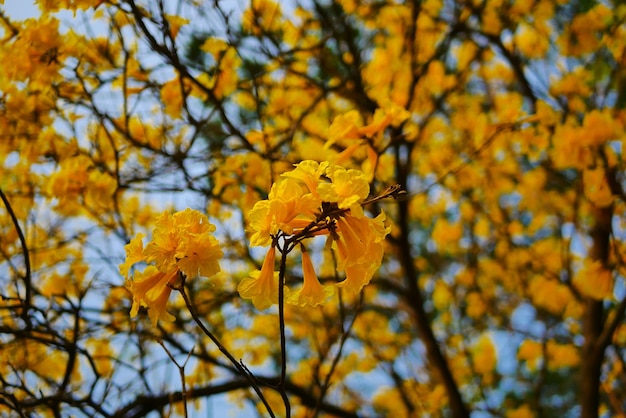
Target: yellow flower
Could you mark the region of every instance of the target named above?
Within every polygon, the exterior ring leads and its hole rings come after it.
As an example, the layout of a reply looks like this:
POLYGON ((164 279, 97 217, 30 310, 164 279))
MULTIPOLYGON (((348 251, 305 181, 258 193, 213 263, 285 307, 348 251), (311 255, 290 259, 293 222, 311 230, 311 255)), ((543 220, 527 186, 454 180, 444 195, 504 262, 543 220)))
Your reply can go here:
POLYGON ((271 235, 277 233, 273 228, 273 218, 271 217, 269 212, 270 204, 270 200, 263 200, 257 202, 251 210, 248 218, 249 232, 253 232, 250 239, 250 246, 269 246, 272 240, 271 235))
POLYGON ((174 40, 176 38, 182 26, 189 24, 189 20, 175 15, 166 15, 167 21, 169 25, 171 35, 174 40))
POLYGON ((165 271, 173 269, 176 263, 175 255, 177 246, 180 239, 180 233, 176 228, 173 217, 169 212, 165 212, 156 218, 156 225, 152 232, 152 239, 144 249, 145 262, 150 263, 155 262, 157 267, 161 271, 165 271))
POLYGON ((462 225, 459 223, 452 223, 444 218, 438 218, 432 232, 432 239, 440 248, 445 249, 452 246, 456 246, 462 237, 462 225))
POLYGON ((176 212, 172 215, 173 225, 178 228, 183 230, 183 232, 191 234, 201 234, 213 232, 217 229, 213 224, 211 224, 206 216, 198 211, 188 208, 183 211, 176 212))
POLYGON ((347 139, 360 139, 359 129, 362 125, 358 111, 352 110, 335 118, 329 128, 328 139, 324 147, 327 149, 338 140, 347 139))
POLYGON ((337 270, 345 271, 346 279, 337 285, 346 289, 354 294, 360 292, 363 287, 368 284, 381 263, 384 252, 383 241, 389 230, 384 224, 385 216, 384 212, 373 219, 365 217, 361 218, 355 218, 348 215, 337 220, 337 237, 330 238, 337 249, 338 261, 337 270))
POLYGON ((279 230, 290 234, 294 233, 294 229, 302 228, 310 224, 316 217, 315 213, 322 202, 297 180, 286 176, 273 185, 267 200, 257 202, 249 214, 249 232, 253 232, 251 239, 251 246, 266 246, 270 244, 272 236, 277 234, 279 230))
MULTIPOLYGON (((288 245, 280 247, 282 252, 292 243, 301 243, 302 252, 303 286, 286 298, 287 302, 302 306, 315 306, 324 302, 334 291, 333 286, 322 286, 316 276, 311 260, 301 242, 316 235, 329 235, 327 246, 337 251, 338 270, 345 271, 345 280, 337 285, 357 294, 371 279, 382 263, 383 251, 383 242, 390 229, 384 226, 384 212, 373 219, 365 215, 362 204, 369 194, 369 184, 362 171, 350 170, 325 162, 303 161, 293 170, 282 175, 278 183, 274 184, 267 199, 256 203, 249 215, 249 230, 251 234, 251 245, 266 246, 275 241, 284 239, 288 245)), ((271 247, 261 269, 240 283, 238 289, 242 298, 251 299, 257 308, 264 309, 277 302, 278 291, 274 272, 275 248, 271 247)))
POLYGON ((281 177, 290 178, 302 182, 313 195, 318 196, 317 192, 317 188, 320 183, 320 178, 325 172, 330 163, 326 162, 319 163, 315 161, 305 160, 296 165, 294 170, 282 174, 281 177))
POLYGON ((609 206, 613 203, 614 198, 606 177, 604 170, 601 168, 596 168, 592 169, 585 169, 583 172, 583 184, 585 196, 595 205, 599 207, 605 207, 609 206))
POLYGON ((251 3, 249 8, 244 11, 242 18, 242 26, 244 30, 251 32, 256 35, 262 33, 261 29, 268 32, 274 31, 281 27, 284 21, 279 3, 271 0, 253 0, 251 3))
POLYGON ((344 209, 350 209, 353 216, 362 216, 363 212, 360 204, 369 194, 369 184, 364 174, 360 171, 351 169, 347 170, 339 166, 330 166, 326 172, 327 177, 331 179, 331 183, 323 183, 318 186, 318 191, 323 201, 337 203, 339 208, 344 209))
POLYGON ((154 326, 159 319, 166 320, 174 319, 166 310, 166 304, 172 289, 183 273, 185 277, 193 278, 199 275, 209 277, 220 271, 219 260, 222 255, 217 239, 210 235, 215 229, 206 216, 195 210, 187 209, 173 214, 166 212, 157 218, 151 241, 143 248, 143 234, 138 234, 126 247, 126 261, 119 266, 121 274, 127 277, 126 287, 132 292, 133 302, 130 315, 135 317, 140 306, 148 308, 148 314, 154 326), (128 278, 131 267, 138 262, 152 263, 142 272, 135 272, 133 278, 128 278))
POLYGON ((212 236, 204 234, 188 238, 177 252, 176 256, 178 260, 177 267, 188 277, 193 278, 199 275, 206 277, 212 276, 220 271, 218 259, 222 257, 222 252, 219 246, 219 242, 212 236))
POLYGON ((334 290, 333 286, 323 285, 319 282, 309 255, 307 251, 302 246, 302 259, 303 281, 302 287, 297 291, 290 293, 286 300, 289 303, 303 307, 306 306, 316 306, 325 302, 328 298, 334 294, 334 290))
POLYGON ((215 61, 217 61, 222 53, 230 47, 227 42, 221 39, 213 37, 209 37, 200 47, 202 51, 212 55, 215 61))
POLYGON ((534 418, 536 415, 534 411, 527 405, 523 405, 518 408, 506 412, 506 418, 534 418))
POLYGON ((128 273, 131 266, 136 263, 144 260, 143 249, 143 237, 146 236, 142 233, 138 233, 136 237, 131 240, 129 244, 124 247, 126 251, 126 259, 124 263, 119 266, 122 276, 126 277, 128 273))
POLYGON ((270 211, 274 219, 275 228, 290 234, 294 233, 294 228, 300 228, 305 226, 315 219, 315 212, 320 207, 321 203, 320 199, 309 192, 296 181, 288 178, 285 178, 273 185, 269 195, 270 205, 270 211))
POLYGON ((487 334, 483 334, 474 344, 471 349, 475 371, 480 374, 483 375, 490 373, 494 370, 497 364, 497 354, 495 346, 491 338, 487 334))
POLYGON ((536 370, 543 355, 543 350, 542 345, 538 342, 530 340, 524 340, 518 348, 517 357, 519 361, 526 362, 526 366, 532 371, 536 370))
POLYGON ((274 271, 276 249, 272 245, 265 257, 261 270, 252 272, 250 277, 245 279, 239 284, 237 289, 241 297, 245 299, 251 299, 255 307, 260 310, 265 309, 278 302, 278 272, 274 271))
POLYGON ((367 229, 369 225, 366 218, 354 218, 346 216, 347 217, 340 217, 337 221, 337 226, 339 237, 336 241, 339 254, 339 265, 341 269, 347 265, 353 265, 361 262, 367 258, 367 242, 369 237, 370 231, 367 229))
POLYGON ((106 209, 110 204, 113 195, 117 187, 117 181, 111 176, 98 170, 91 170, 88 175, 87 182, 85 185, 85 203, 90 207, 98 209, 106 209))
POLYGON ((173 270, 168 273, 159 272, 155 266, 149 266, 142 272, 136 272, 132 280, 126 284, 133 296, 133 301, 130 314, 131 318, 137 315, 139 307, 142 306, 149 308, 148 313, 153 326, 156 326, 159 319, 166 321, 172 321, 176 318, 166 311, 166 304, 172 289, 170 285, 174 284, 178 277, 178 270, 173 270))

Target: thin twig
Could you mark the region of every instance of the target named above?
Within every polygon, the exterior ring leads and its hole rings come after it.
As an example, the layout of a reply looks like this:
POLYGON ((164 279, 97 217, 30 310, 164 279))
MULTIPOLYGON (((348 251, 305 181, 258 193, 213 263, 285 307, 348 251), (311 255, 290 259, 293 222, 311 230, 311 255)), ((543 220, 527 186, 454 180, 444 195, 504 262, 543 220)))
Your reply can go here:
MULTIPOLYGON (((324 380, 317 402, 315 410, 312 415, 312 417, 317 417, 323 404, 323 400, 330 386, 330 382, 342 355, 343 349, 357 318, 362 307, 363 299, 363 293, 361 291, 359 301, 352 319, 347 328, 342 330, 342 334, 340 340, 338 350, 332 361, 331 366, 324 380)), ((342 322, 342 329, 343 327, 343 320, 342 322)))
POLYGON ((275 415, 260 389, 253 375, 239 363, 212 332, 208 330, 199 318, 184 288, 184 280, 182 280, 180 284, 173 288, 180 292, 189 311, 193 319, 207 337, 208 336, 211 340, 236 368, 242 376, 246 378, 259 398, 266 408, 271 417, 275 418, 275 415))
POLYGON ((184 417, 188 418, 187 395, 185 377, 185 368, 190 357, 193 352, 194 347, 192 347, 187 356, 184 363, 180 366, 179 364, 171 353, 167 348, 163 342, 163 341, 159 339, 158 342, 163 348, 169 357, 176 366, 178 368, 181 380, 181 395, 183 404, 184 412, 184 417))

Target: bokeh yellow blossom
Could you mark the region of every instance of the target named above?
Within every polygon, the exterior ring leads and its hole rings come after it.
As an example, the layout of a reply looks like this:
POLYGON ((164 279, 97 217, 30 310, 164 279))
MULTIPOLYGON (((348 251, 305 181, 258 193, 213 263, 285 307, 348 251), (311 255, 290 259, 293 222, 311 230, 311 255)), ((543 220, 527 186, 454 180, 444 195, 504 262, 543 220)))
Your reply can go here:
POLYGON ((197 211, 189 209, 172 214, 165 212, 156 219, 156 224, 152 234, 152 240, 143 248, 143 234, 139 234, 126 245, 126 261, 119 266, 121 274, 127 278, 126 285, 133 297, 130 315, 135 318, 141 306, 148 308, 148 314, 154 326, 160 320, 171 321, 175 318, 166 311, 166 305, 172 289, 182 277, 194 278, 198 276, 211 277, 220 271, 219 260, 223 255, 217 239, 209 233, 215 232, 215 226, 211 224, 206 216, 197 211), (131 276, 130 271, 133 265, 142 262, 149 264, 143 272, 136 271, 131 276))

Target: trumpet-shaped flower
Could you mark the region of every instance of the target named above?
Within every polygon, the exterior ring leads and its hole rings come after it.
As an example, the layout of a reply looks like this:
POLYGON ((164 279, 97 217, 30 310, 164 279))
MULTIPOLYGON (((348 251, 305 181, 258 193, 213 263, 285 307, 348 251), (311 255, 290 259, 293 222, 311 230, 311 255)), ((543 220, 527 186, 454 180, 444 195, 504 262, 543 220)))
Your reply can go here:
POLYGON ((317 306, 323 303, 334 294, 334 290, 333 286, 326 285, 322 285, 319 281, 316 274, 310 257, 307 251, 302 246, 302 259, 303 285, 299 290, 290 293, 286 300, 289 303, 303 307, 306 306, 317 306))
POLYGON ((272 189, 269 196, 270 202, 270 212, 274 219, 274 224, 275 228, 292 235, 295 229, 308 225, 311 221, 315 219, 315 213, 321 204, 320 200, 297 182, 288 178, 286 178, 281 181, 273 185, 272 189))
POLYGON ((209 234, 215 230, 215 226, 211 224, 206 216, 195 210, 188 209, 172 214, 165 212, 156 219, 156 225, 152 232, 152 239, 144 248, 143 243, 144 234, 138 234, 126 247, 126 261, 120 265, 120 273, 127 278, 126 285, 133 297, 131 317, 136 316, 140 306, 148 308, 148 314, 154 326, 160 320, 171 320, 175 319, 166 310, 166 304, 172 289, 178 282, 181 276, 193 278, 199 275, 209 277, 220 271, 219 260, 222 255, 218 240, 209 234), (133 276, 129 277, 130 269, 139 261, 150 265, 142 272, 134 272, 133 276))
POLYGON ((132 279, 127 282, 127 286, 133 295, 133 301, 130 314, 131 318, 137 315, 140 306, 148 307, 148 314, 153 326, 156 326, 158 319, 172 322, 175 318, 166 311, 166 304, 172 290, 172 286, 178 278, 178 270, 173 270, 168 273, 160 272, 155 266, 149 266, 142 272, 137 272, 132 279))
POLYGON ((270 244, 272 236, 276 235, 280 230, 290 234, 297 229, 307 226, 315 219, 317 210, 322 202, 296 180, 289 178, 284 178, 279 182, 273 185, 268 200, 258 201, 249 213, 249 231, 253 232, 251 239, 251 246, 266 246, 270 244))
POLYGON ((184 241, 176 253, 177 266, 186 276, 192 278, 198 276, 210 277, 219 272, 220 268, 218 260, 223 255, 218 242, 213 236, 202 234, 198 234, 188 238, 184 241))
POLYGON ((357 218, 347 216, 337 220, 337 233, 335 237, 331 236, 331 244, 337 248, 338 270, 345 271, 346 277, 338 286, 343 287, 355 294, 361 291, 362 287, 369 283, 375 272, 381 264, 384 251, 383 242, 390 229, 384 226, 385 215, 383 211, 374 219, 365 217, 357 218))
MULTIPOLYGON (((362 206, 370 191, 366 176, 359 170, 350 170, 325 162, 303 161, 292 171, 282 174, 279 182, 273 185, 267 200, 257 202, 249 215, 249 230, 251 234, 251 245, 272 246, 265 259, 262 269, 240 283, 238 289, 242 298, 251 299, 257 308, 264 309, 277 302, 278 288, 274 266, 276 247, 283 251, 291 251, 299 242, 302 249, 303 284, 299 290, 291 293, 286 287, 286 302, 302 306, 318 306, 334 293, 334 286, 323 286, 317 278, 311 259, 301 241, 316 235, 328 235, 327 246, 337 251, 337 270, 345 272, 345 280, 336 284, 352 293, 358 293, 371 279, 382 262, 383 252, 383 242, 390 229, 384 226, 385 216, 383 212, 372 220, 364 212, 362 206), (276 244, 282 241, 284 245, 276 244)), ((375 200, 393 195, 399 188, 393 187, 375 200)))
POLYGON ((278 302, 278 272, 274 271, 276 249, 272 246, 266 254, 261 270, 252 272, 251 277, 247 278, 240 282, 237 289, 241 297, 245 299, 251 299, 255 307, 260 310, 265 309, 278 302))
POLYGON ((268 246, 271 242, 271 235, 277 233, 273 224, 273 217, 271 216, 269 211, 270 207, 270 200, 263 200, 257 202, 251 210, 248 217, 248 231, 252 232, 250 240, 251 246, 268 246))

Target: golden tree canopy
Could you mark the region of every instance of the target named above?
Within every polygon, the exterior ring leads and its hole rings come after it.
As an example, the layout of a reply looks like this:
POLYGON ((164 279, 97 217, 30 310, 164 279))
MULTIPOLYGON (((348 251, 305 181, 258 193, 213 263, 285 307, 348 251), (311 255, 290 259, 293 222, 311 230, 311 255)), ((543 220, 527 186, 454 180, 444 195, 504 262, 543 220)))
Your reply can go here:
POLYGON ((244 1, 40 0, 35 18, 18 19, 0 2, 0 416, 102 417, 189 416, 207 413, 207 404, 219 398, 233 414, 304 417, 437 416, 455 417, 618 416, 626 410, 625 230, 626 6, 617 0, 491 0, 457 1, 342 0, 244 1))

